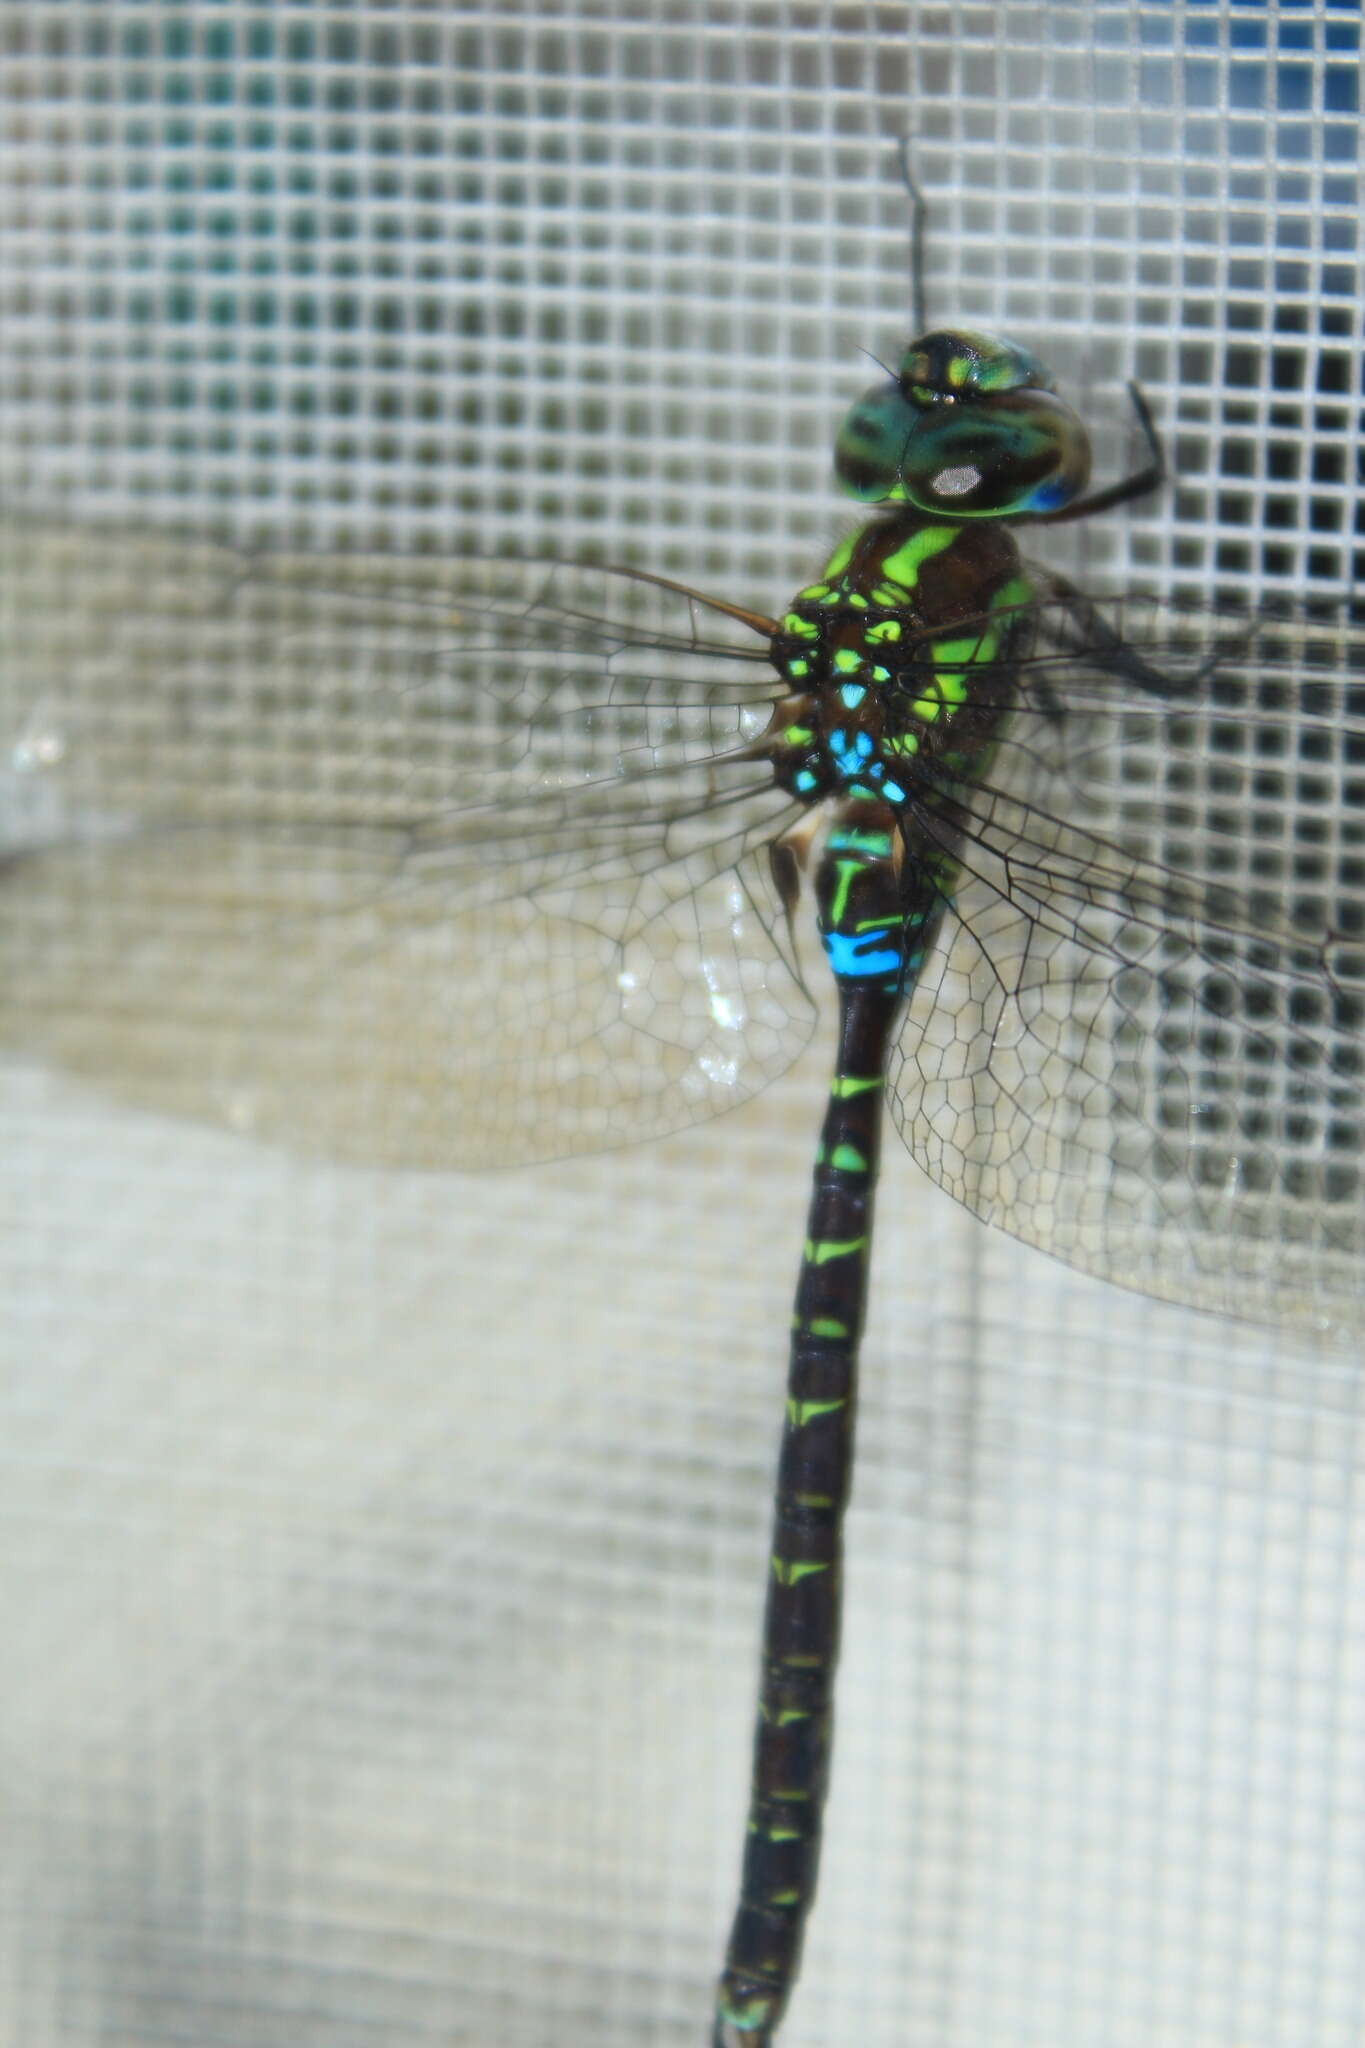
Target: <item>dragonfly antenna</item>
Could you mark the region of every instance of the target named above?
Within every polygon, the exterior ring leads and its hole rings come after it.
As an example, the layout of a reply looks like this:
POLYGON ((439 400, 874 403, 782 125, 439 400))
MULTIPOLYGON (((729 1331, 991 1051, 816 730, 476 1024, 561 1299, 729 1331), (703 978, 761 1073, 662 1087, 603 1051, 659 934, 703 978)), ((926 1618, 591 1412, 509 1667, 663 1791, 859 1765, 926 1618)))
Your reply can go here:
POLYGON ((902 181, 910 202, 910 236, 909 269, 910 309, 913 339, 928 332, 929 327, 925 286, 925 249, 927 225, 927 203, 913 173, 910 134, 906 133, 901 138, 898 147, 898 157, 902 181))

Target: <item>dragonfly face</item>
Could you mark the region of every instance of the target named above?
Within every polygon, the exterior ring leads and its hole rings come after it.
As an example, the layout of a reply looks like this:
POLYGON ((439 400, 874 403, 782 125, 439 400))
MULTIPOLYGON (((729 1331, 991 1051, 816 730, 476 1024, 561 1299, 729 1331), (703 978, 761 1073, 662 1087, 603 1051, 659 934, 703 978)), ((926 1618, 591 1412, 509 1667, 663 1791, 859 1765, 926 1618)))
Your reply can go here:
POLYGON ((1004 518, 1053 514, 1077 498, 1089 480, 1091 456, 1088 437, 1080 419, 1055 393, 1050 373, 1035 355, 1006 339, 946 329, 926 335, 908 347, 896 377, 865 392, 846 416, 836 441, 835 468, 843 489, 865 503, 906 503, 923 511, 955 519, 1004 518))

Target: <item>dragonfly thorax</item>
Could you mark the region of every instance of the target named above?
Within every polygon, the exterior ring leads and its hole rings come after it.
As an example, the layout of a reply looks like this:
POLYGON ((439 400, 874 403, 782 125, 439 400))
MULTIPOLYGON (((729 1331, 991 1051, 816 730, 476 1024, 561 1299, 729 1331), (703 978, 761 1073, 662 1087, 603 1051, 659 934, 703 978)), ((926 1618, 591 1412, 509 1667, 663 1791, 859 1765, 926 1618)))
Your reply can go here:
POLYGON ((945 763, 955 776, 970 775, 972 758, 989 746, 1012 699, 1011 663, 1032 594, 1012 539, 1003 529, 945 524, 913 511, 876 521, 835 550, 818 581, 798 593, 773 642, 773 659, 790 692, 773 720, 767 744, 779 784, 811 804, 834 796, 901 805, 943 781, 945 763))

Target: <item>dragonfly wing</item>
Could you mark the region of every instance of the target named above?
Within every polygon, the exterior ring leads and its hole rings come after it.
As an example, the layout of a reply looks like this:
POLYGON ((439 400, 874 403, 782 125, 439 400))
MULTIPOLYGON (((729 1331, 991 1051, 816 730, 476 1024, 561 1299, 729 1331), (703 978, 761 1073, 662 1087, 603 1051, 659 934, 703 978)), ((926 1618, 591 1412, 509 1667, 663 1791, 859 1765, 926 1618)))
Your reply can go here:
POLYGON ((620 1143, 687 1125, 743 1101, 784 1069, 808 1037, 813 1019, 766 852, 790 804, 741 749, 766 720, 775 685, 727 620, 703 631, 700 605, 626 576, 537 564, 245 563, 231 552, 156 541, 95 550, 96 571, 72 582, 96 608, 18 642, 29 677, 11 750, 10 854, 0 864, 0 1040, 62 1063, 130 1099, 348 1158, 422 1165, 511 1163, 620 1143))
POLYGON ((938 1181, 985 1218, 1089 1271, 1144 1291, 1227 1310, 1349 1330, 1359 1325, 1365 1262, 1365 636, 1347 620, 1263 619, 1129 600, 1105 612, 1115 644, 1042 646, 1022 669, 1023 704, 984 784, 966 791, 931 829, 961 828, 961 871, 952 907, 912 1002, 893 1085, 894 1110, 907 1143, 938 1181))

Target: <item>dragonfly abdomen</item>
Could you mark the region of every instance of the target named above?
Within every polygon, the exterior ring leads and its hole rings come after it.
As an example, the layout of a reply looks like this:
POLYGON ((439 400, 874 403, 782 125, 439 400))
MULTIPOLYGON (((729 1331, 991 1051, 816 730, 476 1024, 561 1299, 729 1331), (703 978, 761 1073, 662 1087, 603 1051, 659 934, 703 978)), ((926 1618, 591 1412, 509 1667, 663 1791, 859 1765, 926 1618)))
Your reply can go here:
POLYGON ((781 2019, 797 1970, 805 1922, 814 1897, 827 1778, 841 1609, 842 1522, 852 1468, 858 1348, 865 1314, 874 1186, 878 1167, 887 1048, 931 913, 932 891, 918 908, 905 902, 895 814, 888 805, 849 799, 828 834, 814 880, 820 931, 841 998, 839 1050, 815 1163, 806 1237, 796 1292, 765 1620, 760 1700, 740 1897, 717 1996, 716 2048, 763 2048, 781 2019))

